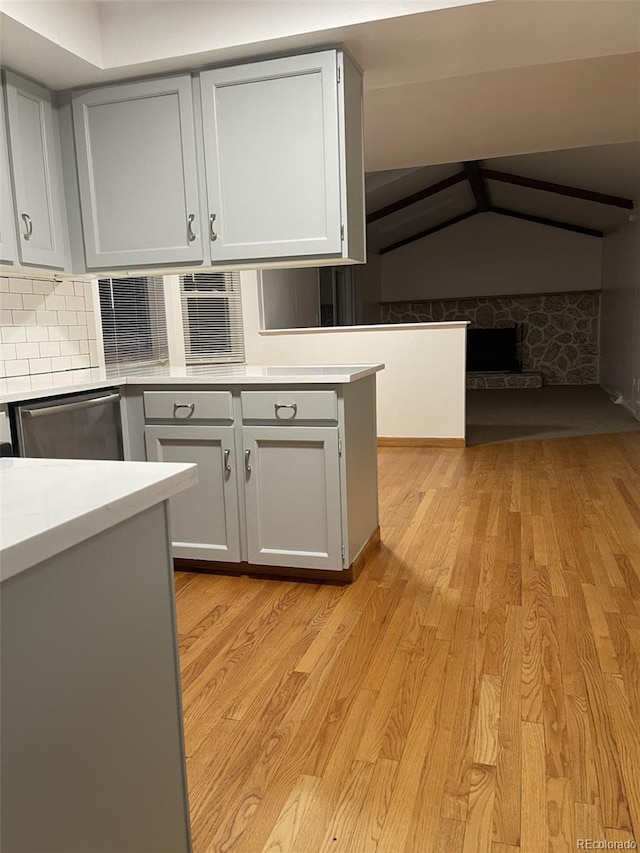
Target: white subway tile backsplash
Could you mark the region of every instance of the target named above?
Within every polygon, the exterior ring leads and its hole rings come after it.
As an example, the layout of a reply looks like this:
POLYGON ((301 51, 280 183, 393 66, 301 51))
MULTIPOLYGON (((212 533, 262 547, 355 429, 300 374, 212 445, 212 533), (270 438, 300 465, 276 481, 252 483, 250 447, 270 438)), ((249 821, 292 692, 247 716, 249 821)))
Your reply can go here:
POLYGON ((36 311, 36 316, 37 324, 42 326, 53 325, 57 325, 59 312, 43 310, 36 311))
POLYGON ((60 355, 73 355, 80 354, 80 345, 79 341, 65 341, 60 343, 60 355))
POLYGON ((18 293, 0 292, 0 309, 23 309, 22 295, 18 293))
POLYGON ((29 361, 25 360, 9 360, 4 363, 6 377, 26 375, 29 374, 29 361))
POLYGON ((85 305, 84 298, 81 296, 72 295, 74 296, 65 296, 65 301, 67 310, 76 311, 85 311, 85 305))
POLYGON ((31 359, 38 358, 42 355, 39 344, 34 342, 35 343, 20 343, 16 344, 16 355, 18 359, 31 359))
POLYGON ((66 309, 65 299, 66 297, 59 295, 50 295, 45 298, 44 303, 44 307, 48 310, 57 311, 66 309))
POLYGON ((56 295, 73 296, 75 292, 74 286, 75 282, 67 280, 56 284, 55 291, 56 295))
POLYGON ((49 340, 54 341, 65 341, 70 339, 69 331, 69 327, 59 325, 61 326, 53 326, 48 328, 49 334, 49 340))
POLYGON ((0 340, 4 343, 20 343, 26 341, 26 331, 24 327, 5 326, 5 327, 0 328, 0 340))
POLYGON ((51 358, 52 370, 55 371, 59 371, 68 370, 72 368, 71 361, 71 356, 60 356, 51 358))
MULTIPOLYGON (((40 326, 30 326, 26 328, 26 340, 32 342, 49 341, 49 328, 40 326)), ((56 327, 49 327, 52 329, 56 327)))
POLYGON ((90 363, 89 356, 81 354, 77 355, 71 356, 72 369, 85 368, 89 367, 90 363))
MULTIPOLYGON (((44 341, 36 344, 39 348, 39 352, 40 356, 45 357, 52 357, 60 355, 60 343, 44 341)), ((86 341, 87 348, 90 342, 86 341)))
POLYGON ((43 308, 43 303, 42 296, 37 294, 22 294, 22 305, 25 310, 38 310, 43 308))
POLYGON ((52 372, 51 358, 33 358, 28 361, 29 367, 29 372, 32 374, 52 372))
POLYGON ((36 317, 36 313, 32 311, 14 310, 12 311, 13 325, 20 326, 37 325, 36 317))
POLYGON ((44 280, 4 276, 0 275, 0 376, 6 377, 68 370, 96 366, 99 362, 91 284, 86 282, 44 280))
POLYGON ((16 344, 12 343, 0 343, 0 360, 13 360, 17 358, 16 348, 16 344))

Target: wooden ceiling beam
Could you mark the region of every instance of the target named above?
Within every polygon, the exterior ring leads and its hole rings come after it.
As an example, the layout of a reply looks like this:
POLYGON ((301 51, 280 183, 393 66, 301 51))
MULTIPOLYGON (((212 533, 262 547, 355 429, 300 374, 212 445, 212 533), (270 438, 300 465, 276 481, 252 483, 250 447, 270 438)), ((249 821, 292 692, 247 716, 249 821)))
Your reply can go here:
POLYGON ((559 221, 545 217, 525 213, 521 213, 510 209, 493 206, 489 208, 489 212, 525 221, 532 222, 564 230, 589 236, 602 238, 605 234, 601 231, 583 226, 559 221))
POLYGON ((465 175, 470 184, 476 203, 479 212, 486 212, 490 207, 490 200, 488 191, 485 183, 481 166, 479 161, 469 161, 464 163, 464 167, 465 175))
POLYGON ((592 202, 619 207, 629 210, 633 210, 634 206, 633 200, 583 189, 522 176, 491 169, 481 168, 482 177, 486 180, 493 180, 509 184, 548 192, 592 202))
POLYGON ((432 185, 384 207, 367 215, 366 219, 367 225, 386 217, 396 212, 419 202, 453 186, 467 179, 466 171, 461 171, 432 185))
POLYGON ((385 254, 435 233, 467 219, 479 213, 478 209, 474 209, 465 213, 461 214, 446 221, 409 237, 403 239, 380 250, 379 253, 381 255, 385 254))

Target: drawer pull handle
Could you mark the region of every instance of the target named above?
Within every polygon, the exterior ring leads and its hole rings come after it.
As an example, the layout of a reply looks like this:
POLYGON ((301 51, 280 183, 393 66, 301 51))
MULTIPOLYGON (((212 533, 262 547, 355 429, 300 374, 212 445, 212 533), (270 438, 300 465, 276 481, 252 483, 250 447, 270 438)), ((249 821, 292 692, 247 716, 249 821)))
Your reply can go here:
POLYGON ((188 241, 192 242, 196 240, 196 235, 193 228, 193 224, 195 219, 195 214, 189 214, 187 223, 188 237, 188 241))
POLYGON ((251 452, 250 449, 246 449, 244 453, 245 465, 245 469, 248 475, 252 472, 252 468, 250 464, 250 456, 251 452))
POLYGON ((230 474, 232 470, 230 463, 230 450, 225 448, 224 453, 224 467, 226 474, 230 474))
POLYGON ((31 217, 28 214, 24 213, 21 216, 24 222, 26 229, 23 235, 24 240, 27 241, 31 238, 33 231, 33 225, 31 217))
POLYGON ((211 241, 216 241, 218 236, 215 230, 214 225, 216 218, 216 214, 212 213, 209 218, 209 222, 210 238, 211 241))
POLYGON ((178 411, 181 409, 188 409, 189 413, 185 416, 188 418, 194 413, 195 403, 188 403, 174 402, 174 416, 178 417, 177 416, 178 411))
POLYGON ((280 418, 280 414, 279 413, 281 409, 290 409, 292 412, 291 416, 287 418, 282 418, 289 420, 295 418, 297 413, 297 403, 293 402, 287 403, 275 403, 275 411, 276 417, 280 418))

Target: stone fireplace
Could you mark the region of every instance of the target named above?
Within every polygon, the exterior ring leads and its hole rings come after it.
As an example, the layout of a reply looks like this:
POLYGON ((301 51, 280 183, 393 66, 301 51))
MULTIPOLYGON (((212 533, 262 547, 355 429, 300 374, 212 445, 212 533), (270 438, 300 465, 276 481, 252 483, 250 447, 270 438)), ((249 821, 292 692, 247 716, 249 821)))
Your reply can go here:
MULTIPOLYGON (((598 379, 598 340, 600 297, 600 291, 584 291, 541 295, 492 297, 382 303, 381 323, 426 322, 468 320, 472 329, 494 329, 521 326, 520 357, 523 374, 539 374, 544 384, 569 385, 595 384, 598 379)), ((497 378, 495 383, 482 387, 504 387, 497 378)), ((536 387, 527 384, 523 376, 524 387, 536 387)))

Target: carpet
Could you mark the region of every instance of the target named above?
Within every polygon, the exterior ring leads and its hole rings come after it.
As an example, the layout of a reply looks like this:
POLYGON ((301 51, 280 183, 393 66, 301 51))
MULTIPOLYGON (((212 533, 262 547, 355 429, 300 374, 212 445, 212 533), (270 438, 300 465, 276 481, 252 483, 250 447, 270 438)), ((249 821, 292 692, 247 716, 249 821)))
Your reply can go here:
POLYGON ((640 423, 623 406, 614 404, 607 393, 598 385, 580 386, 548 386, 538 389, 467 390, 467 445, 483 444, 496 442, 636 431, 640 432, 640 423))

